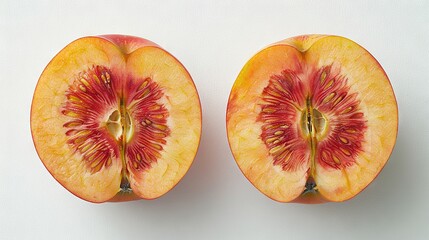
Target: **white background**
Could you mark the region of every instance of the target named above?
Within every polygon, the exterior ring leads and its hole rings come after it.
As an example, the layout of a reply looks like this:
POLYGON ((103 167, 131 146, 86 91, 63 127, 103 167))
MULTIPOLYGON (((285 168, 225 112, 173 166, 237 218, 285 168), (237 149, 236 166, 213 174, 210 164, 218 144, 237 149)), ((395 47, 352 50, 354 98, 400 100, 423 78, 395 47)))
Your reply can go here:
POLYGON ((267 1, 91 1, 26 1, 2 0, 0 4, 0 217, 0 239, 429 239, 429 158, 429 1, 267 1), (350 38, 362 45, 376 57, 389 75, 399 104, 400 124, 396 147, 388 163, 375 182, 354 199, 343 203, 315 205, 283 204, 272 201, 257 191, 240 172, 232 157, 227 144, 225 125, 225 110, 230 89, 242 66, 255 53, 266 45, 289 37, 309 33, 320 33, 340 35, 350 38), (144 37, 156 42, 180 59, 192 75, 200 94, 203 108, 203 134, 198 154, 191 169, 178 186, 158 200, 120 203, 92 204, 79 199, 60 186, 50 175, 39 160, 31 140, 29 116, 32 97, 39 75, 53 56, 70 42, 79 37, 107 33, 118 33, 144 37))

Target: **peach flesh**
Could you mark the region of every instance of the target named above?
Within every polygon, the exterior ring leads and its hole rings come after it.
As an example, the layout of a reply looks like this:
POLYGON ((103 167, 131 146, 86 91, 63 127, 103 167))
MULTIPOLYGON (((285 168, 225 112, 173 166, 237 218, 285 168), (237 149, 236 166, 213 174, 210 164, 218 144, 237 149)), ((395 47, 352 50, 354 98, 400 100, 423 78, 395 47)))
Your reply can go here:
POLYGON ((105 35, 96 37, 87 37, 76 40, 64 48, 49 64, 40 77, 33 99, 31 114, 31 127, 35 147, 43 163, 58 182, 78 197, 91 202, 120 201, 140 199, 154 199, 166 193, 177 184, 189 168, 196 153, 201 133, 201 110, 198 95, 190 75, 179 61, 154 43, 137 37, 116 35, 105 35))
POLYGON ((227 112, 227 128, 229 144, 235 159, 242 172, 255 187, 270 198, 283 202, 300 202, 313 203, 329 201, 344 201, 358 194, 377 176, 386 162, 393 148, 396 138, 397 123, 397 105, 389 80, 377 61, 365 50, 355 43, 343 37, 319 35, 309 35, 291 38, 269 46, 258 53, 245 65, 237 78, 230 95, 227 112))

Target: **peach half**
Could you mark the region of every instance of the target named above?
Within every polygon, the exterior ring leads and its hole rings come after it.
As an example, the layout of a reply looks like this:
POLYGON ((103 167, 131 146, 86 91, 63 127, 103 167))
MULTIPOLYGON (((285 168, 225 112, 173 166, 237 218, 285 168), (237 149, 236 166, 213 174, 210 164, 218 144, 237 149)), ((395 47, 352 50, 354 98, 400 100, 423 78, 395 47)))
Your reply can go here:
POLYGON ((393 90, 386 74, 380 65, 369 52, 351 40, 339 36, 308 35, 291 38, 274 44, 260 51, 245 64, 234 84, 230 94, 227 110, 227 131, 230 148, 239 167, 248 180, 265 195, 280 202, 294 202, 315 203, 331 201, 338 202, 354 197, 372 182, 386 163, 393 149, 397 137, 398 121, 397 105, 393 90))
POLYGON ((201 133, 201 107, 197 91, 190 75, 181 63, 170 54, 154 43, 137 37, 118 35, 106 35, 80 38, 69 44, 54 57, 42 73, 35 90, 31 111, 31 130, 37 153, 47 169, 58 182, 75 195, 90 202, 120 201, 138 199, 153 199, 161 196, 174 187, 187 172, 197 152, 201 133))

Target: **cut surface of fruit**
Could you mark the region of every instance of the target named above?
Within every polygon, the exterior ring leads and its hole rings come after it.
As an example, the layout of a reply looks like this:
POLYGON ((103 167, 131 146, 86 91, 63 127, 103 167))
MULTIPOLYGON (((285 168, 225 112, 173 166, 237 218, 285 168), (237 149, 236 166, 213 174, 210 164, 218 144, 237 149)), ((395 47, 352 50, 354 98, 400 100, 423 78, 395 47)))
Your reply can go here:
POLYGON ((188 170, 197 152, 201 133, 201 109, 198 95, 194 84, 189 74, 179 61, 154 43, 144 39, 129 36, 115 35, 106 35, 97 37, 85 37, 72 42, 56 55, 43 72, 37 85, 33 99, 31 113, 31 128, 35 147, 43 163, 56 180, 78 197, 93 202, 118 201, 142 198, 153 199, 163 195, 176 185, 188 170))
POLYGON ((241 170, 253 185, 270 198, 283 202, 305 202, 344 201, 358 194, 377 176, 390 156, 396 140, 398 120, 397 105, 393 91, 386 74, 376 60, 362 47, 350 40, 339 36, 309 35, 288 39, 269 46, 258 53, 247 62, 235 82, 230 95, 227 112, 227 130, 230 147, 236 161, 241 170))

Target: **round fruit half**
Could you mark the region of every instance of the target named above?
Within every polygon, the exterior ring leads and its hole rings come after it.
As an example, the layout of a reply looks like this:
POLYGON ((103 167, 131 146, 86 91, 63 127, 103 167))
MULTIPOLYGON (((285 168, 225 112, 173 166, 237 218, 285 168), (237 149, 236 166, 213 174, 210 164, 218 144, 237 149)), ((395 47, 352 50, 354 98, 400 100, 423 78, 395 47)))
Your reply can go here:
POLYGON ((150 199, 159 197, 174 187, 187 172, 197 152, 201 133, 201 107, 197 91, 189 73, 177 59, 154 43, 141 38, 119 35, 107 35, 81 38, 69 44, 54 57, 42 73, 35 90, 31 111, 31 128, 34 144, 41 160, 48 170, 57 181, 72 193, 85 200, 93 202, 118 201, 143 198, 150 199))
POLYGON ((283 202, 305 202, 312 203, 328 201, 342 201, 352 198, 365 188, 379 173, 387 161, 392 151, 396 140, 398 125, 398 110, 393 90, 386 74, 380 65, 369 52, 351 40, 338 36, 308 35, 291 38, 274 44, 260 51, 247 62, 237 78, 230 94, 227 110, 227 130, 230 147, 237 163, 242 172, 255 187, 272 199, 283 202))

